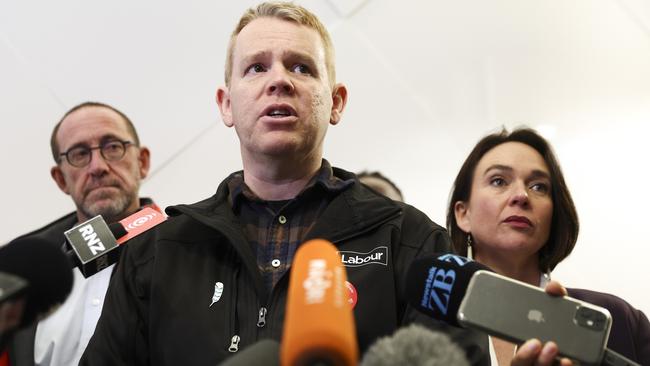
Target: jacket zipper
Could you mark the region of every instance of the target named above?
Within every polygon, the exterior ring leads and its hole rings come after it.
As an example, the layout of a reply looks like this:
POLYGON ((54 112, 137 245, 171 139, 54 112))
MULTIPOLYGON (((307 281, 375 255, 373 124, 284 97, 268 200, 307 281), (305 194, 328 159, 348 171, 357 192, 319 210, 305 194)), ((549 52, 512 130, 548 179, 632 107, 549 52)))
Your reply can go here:
MULTIPOLYGON (((261 304, 258 316, 258 327, 261 328, 266 324, 267 304, 273 304, 278 287, 285 286, 284 283, 288 281, 288 276, 289 270, 282 276, 272 291, 268 293, 265 304, 261 304)), ((402 211, 398 211, 375 224, 361 231, 352 233, 338 238, 332 241, 334 244, 348 240, 372 230, 397 217, 402 215, 402 211)), ((313 238, 308 236, 302 241, 305 242, 313 238)))
POLYGON ((233 303, 234 313, 231 319, 231 327, 232 335, 230 340, 230 344, 228 347, 228 351, 231 353, 236 353, 239 349, 239 344, 241 340, 239 334, 239 323, 237 306, 238 300, 238 282, 239 272, 242 264, 238 262, 238 264, 234 272, 233 286, 234 290, 233 303))
POLYGON ((236 334, 232 336, 230 345, 228 349, 228 351, 232 353, 236 353, 237 352, 239 348, 239 344, 240 340, 241 340, 239 335, 236 334))
POLYGON ((259 308, 258 317, 257 327, 259 328, 263 328, 266 324, 266 320, 267 308, 263 305, 259 308))

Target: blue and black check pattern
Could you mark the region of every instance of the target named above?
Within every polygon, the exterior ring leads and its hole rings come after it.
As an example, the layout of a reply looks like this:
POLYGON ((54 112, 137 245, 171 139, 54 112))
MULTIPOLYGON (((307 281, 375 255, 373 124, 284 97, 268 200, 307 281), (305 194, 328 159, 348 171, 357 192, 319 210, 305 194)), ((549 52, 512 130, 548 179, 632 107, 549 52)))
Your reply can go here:
POLYGON ((238 216, 244 233, 251 247, 252 251, 256 254, 258 267, 264 279, 265 283, 269 292, 290 267, 295 253, 297 249, 331 201, 354 182, 352 179, 344 181, 334 176, 331 165, 324 158, 321 167, 317 173, 294 199, 283 201, 265 201, 259 198, 244 182, 243 172, 233 175, 228 183, 229 191, 229 200, 236 216, 238 216))

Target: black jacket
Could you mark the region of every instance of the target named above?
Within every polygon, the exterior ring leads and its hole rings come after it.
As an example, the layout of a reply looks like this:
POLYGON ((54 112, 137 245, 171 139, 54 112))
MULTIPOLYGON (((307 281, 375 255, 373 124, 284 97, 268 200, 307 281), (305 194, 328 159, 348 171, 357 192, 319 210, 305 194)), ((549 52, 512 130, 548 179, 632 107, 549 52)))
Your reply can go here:
MULTIPOLYGON (((224 180, 213 197, 192 205, 181 205, 168 208, 169 220, 128 243, 122 254, 120 265, 111 283, 99 323, 80 364, 88 365, 214 365, 233 354, 228 351, 233 336, 240 336, 239 350, 263 338, 281 339, 289 272, 279 281, 270 294, 265 288, 253 253, 228 202, 227 185, 224 180), (223 283, 223 293, 218 301, 211 306, 216 281, 223 283), (263 326, 258 326, 261 311, 265 311, 263 326)), ((407 305, 402 294, 406 269, 415 257, 436 252, 448 252, 450 247, 446 231, 413 207, 392 201, 355 182, 333 199, 306 238, 324 238, 334 243, 341 252, 351 251, 365 253, 386 246, 388 260, 384 263, 377 263, 347 268, 348 280, 357 288, 358 300, 354 311, 359 346, 362 353, 377 337, 392 334, 401 324, 423 318, 407 305)), ((334 174, 344 179, 354 178, 353 174, 334 168, 334 174)))

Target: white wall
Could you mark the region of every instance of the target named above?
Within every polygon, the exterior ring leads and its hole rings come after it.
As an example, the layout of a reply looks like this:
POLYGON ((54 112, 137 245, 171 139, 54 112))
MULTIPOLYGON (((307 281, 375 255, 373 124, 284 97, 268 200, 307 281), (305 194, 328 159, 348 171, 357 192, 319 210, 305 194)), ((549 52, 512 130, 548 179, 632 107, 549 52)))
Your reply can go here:
MULTIPOLYGON (((524 0, 392 1, 313 0, 300 2, 316 12, 330 28, 336 46, 339 79, 349 85, 350 100, 342 123, 330 129, 325 156, 334 164, 351 170, 378 169, 398 182, 408 200, 443 225, 450 185, 466 154, 480 137, 500 127, 527 124, 544 130, 556 148, 579 211, 582 227, 577 249, 554 273, 566 285, 615 292, 646 312, 650 312, 645 266, 650 248, 645 228, 649 203, 647 162, 650 150, 646 127, 650 121, 650 3, 646 0, 524 0)), ((223 63, 228 36, 241 12, 255 1, 113 1, 83 0, 35 1, 1 0, 0 5, 0 155, 3 168, 1 187, 3 208, 0 243, 57 218, 73 208, 70 199, 58 191, 50 176, 49 138, 53 125, 69 107, 86 100, 97 100, 116 105, 134 120, 144 143, 152 149, 153 171, 142 190, 163 205, 197 201, 212 194, 223 177, 241 166, 235 132, 222 125, 214 100, 215 87, 223 82, 223 63)))

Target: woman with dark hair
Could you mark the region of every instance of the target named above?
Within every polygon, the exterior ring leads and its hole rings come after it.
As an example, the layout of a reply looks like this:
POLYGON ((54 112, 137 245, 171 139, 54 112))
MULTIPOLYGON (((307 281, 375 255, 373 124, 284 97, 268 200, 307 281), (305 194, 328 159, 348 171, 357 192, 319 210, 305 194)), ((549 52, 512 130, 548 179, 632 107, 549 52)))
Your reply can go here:
MULTIPOLYGON (((549 143, 532 129, 522 128, 510 133, 506 130, 486 136, 478 142, 462 166, 455 180, 447 214, 447 225, 455 251, 486 265, 501 274, 536 286, 545 287, 550 280, 550 271, 571 253, 577 239, 579 228, 577 213, 560 167, 549 143)), ((612 315, 613 323, 608 342, 608 348, 644 365, 650 365, 650 324, 644 314, 619 298, 608 294, 578 289, 567 289, 570 296, 607 308, 612 315)), ((517 349, 515 345, 495 337, 488 337, 492 365, 509 365, 517 349)))

